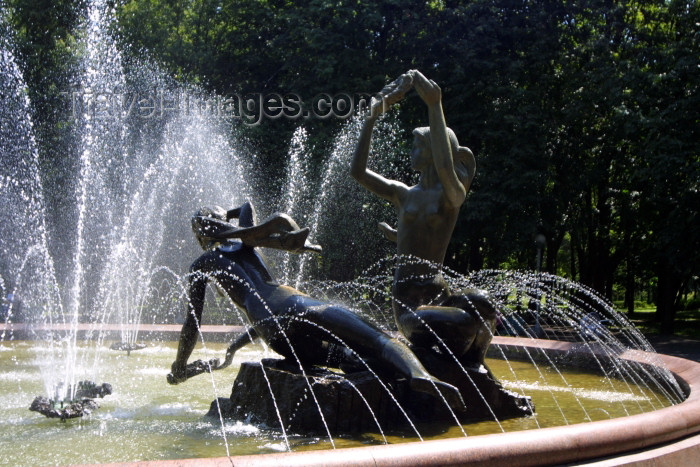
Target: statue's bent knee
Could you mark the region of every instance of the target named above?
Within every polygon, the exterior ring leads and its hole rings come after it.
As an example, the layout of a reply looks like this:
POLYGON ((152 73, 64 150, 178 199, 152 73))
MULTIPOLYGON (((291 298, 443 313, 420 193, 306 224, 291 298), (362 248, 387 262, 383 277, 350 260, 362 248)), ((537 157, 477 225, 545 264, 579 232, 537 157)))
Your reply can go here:
POLYGON ((459 358, 468 355, 476 356, 481 361, 484 350, 490 343, 497 313, 486 292, 478 290, 465 290, 463 294, 448 296, 440 306, 423 306, 411 311, 406 310, 398 316, 397 321, 399 329, 414 347, 428 348, 450 353, 459 358))

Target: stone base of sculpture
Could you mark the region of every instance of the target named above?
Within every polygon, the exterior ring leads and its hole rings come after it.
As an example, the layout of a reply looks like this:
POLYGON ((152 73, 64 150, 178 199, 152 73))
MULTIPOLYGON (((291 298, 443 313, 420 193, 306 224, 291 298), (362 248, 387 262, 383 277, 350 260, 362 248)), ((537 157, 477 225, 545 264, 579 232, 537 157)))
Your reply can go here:
MULTIPOLYGON (((433 351, 419 348, 411 348, 414 352, 426 369, 434 376, 458 388, 467 406, 466 420, 486 420, 496 418, 500 420, 518 417, 534 415, 534 406, 530 397, 524 396, 504 388, 500 383, 491 373, 484 364, 477 364, 470 366, 463 364, 459 364, 451 358, 447 358, 443 355, 436 355, 433 351)), ((434 415, 444 417, 439 412, 434 415)), ((466 418, 460 418, 463 422, 466 418)))
POLYGON ((505 390, 486 372, 468 370, 470 383, 460 385, 468 408, 452 415, 443 400, 436 396, 412 391, 405 379, 381 380, 368 370, 343 374, 324 369, 310 369, 304 376, 297 367, 282 360, 265 359, 261 362, 246 362, 242 364, 229 399, 221 398, 213 402, 208 415, 218 418, 220 413, 226 419, 279 429, 282 422, 287 433, 326 434, 326 426, 332 435, 369 432, 392 430, 410 430, 411 424, 438 423, 454 424, 455 416, 462 422, 488 419, 496 416, 500 419, 531 414, 530 400, 505 390), (484 398, 493 406, 491 411, 485 408, 484 398), (323 421, 319 412, 319 406, 323 416, 323 421), (479 390, 485 397, 478 396, 479 390))

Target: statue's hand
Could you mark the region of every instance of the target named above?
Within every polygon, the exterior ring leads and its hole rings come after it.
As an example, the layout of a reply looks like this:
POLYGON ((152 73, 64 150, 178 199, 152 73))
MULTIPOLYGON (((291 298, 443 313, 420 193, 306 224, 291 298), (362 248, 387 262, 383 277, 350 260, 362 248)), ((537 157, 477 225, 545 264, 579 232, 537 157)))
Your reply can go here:
POLYGON ((215 358, 206 362, 202 360, 197 360, 184 366, 174 362, 171 368, 171 373, 167 375, 168 384, 177 384, 185 381, 190 378, 206 372, 210 372, 213 370, 220 369, 219 364, 220 360, 215 358))
POLYGON ((178 362, 174 362, 171 366, 171 371, 166 377, 169 384, 174 385, 183 382, 187 379, 186 370, 186 365, 179 364, 178 362))
POLYGON ((404 74, 384 87, 379 93, 382 98, 372 98, 371 111, 372 109, 372 116, 377 116, 387 111, 391 106, 400 101, 411 88, 413 84, 412 71, 404 74))
POLYGON ((417 70, 412 70, 413 84, 421 99, 428 105, 439 103, 441 99, 441 88, 432 80, 430 80, 417 70))

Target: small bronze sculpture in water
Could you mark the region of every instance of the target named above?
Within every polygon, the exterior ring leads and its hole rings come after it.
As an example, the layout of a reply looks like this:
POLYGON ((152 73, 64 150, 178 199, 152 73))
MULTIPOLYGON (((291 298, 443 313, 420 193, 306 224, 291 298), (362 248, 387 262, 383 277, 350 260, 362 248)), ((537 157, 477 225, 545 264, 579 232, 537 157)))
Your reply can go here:
POLYGON ((115 342, 110 346, 110 350, 121 351, 125 351, 128 357, 132 351, 141 350, 148 346, 144 343, 139 343, 119 342, 115 342))
POLYGON ((249 202, 239 208, 226 212, 219 208, 201 210, 193 219, 193 229, 198 240, 206 252, 192 264, 190 278, 188 314, 182 330, 176 359, 168 376, 168 382, 176 384, 204 371, 210 366, 214 370, 225 368, 230 364, 236 351, 256 338, 263 339, 273 350, 283 356, 294 366, 308 368, 314 365, 337 367, 346 359, 357 361, 350 356, 355 355, 378 373, 399 375, 407 379, 412 390, 435 395, 441 394, 452 408, 463 408, 463 403, 459 391, 453 386, 443 382, 428 373, 410 349, 400 341, 389 336, 348 309, 341 306, 314 299, 295 289, 276 283, 254 247, 262 245, 293 251, 319 251, 319 247, 306 243, 309 229, 299 229, 292 219, 285 215, 277 214, 256 225, 254 209, 249 202), (206 284, 209 279, 214 280, 245 314, 250 324, 250 330, 231 345, 222 364, 197 362, 186 364, 195 346, 203 309, 206 284), (231 218, 238 218, 238 228, 227 221, 231 218))
POLYGON ((447 348, 464 366, 480 366, 491 340, 497 313, 483 291, 470 290, 455 294, 451 292, 441 272, 443 262, 459 213, 475 173, 475 159, 469 148, 460 146, 453 131, 447 127, 443 113, 440 87, 416 70, 412 70, 381 90, 382 100, 374 100, 361 132, 352 163, 351 174, 361 185, 394 205, 398 215, 398 223, 396 231, 383 222, 379 227, 389 239, 396 242, 399 256, 392 287, 394 316, 399 329, 414 346, 427 351, 447 348), (430 127, 414 129, 414 144, 411 156, 411 167, 420 172, 419 182, 411 188, 400 181, 390 180, 366 168, 374 125, 379 115, 401 99, 413 87, 428 107, 430 127))
POLYGON ((68 419, 79 418, 90 414, 100 406, 93 400, 96 398, 103 398, 108 395, 112 394, 112 387, 109 383, 105 383, 98 385, 91 381, 79 381, 75 387, 75 393, 73 397, 62 400, 53 400, 43 396, 36 396, 28 410, 38 412, 49 418, 59 418, 62 422, 68 419))

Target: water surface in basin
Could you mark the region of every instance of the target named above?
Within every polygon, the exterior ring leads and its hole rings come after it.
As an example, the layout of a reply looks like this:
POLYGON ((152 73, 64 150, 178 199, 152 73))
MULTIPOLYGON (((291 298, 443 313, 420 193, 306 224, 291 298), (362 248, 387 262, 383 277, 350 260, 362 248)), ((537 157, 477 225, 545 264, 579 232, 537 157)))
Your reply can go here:
MULTIPOLYGON (((0 463, 7 465, 52 465, 188 458, 263 453, 286 450, 286 444, 280 433, 240 423, 219 424, 203 417, 214 397, 228 397, 240 362, 258 360, 267 353, 261 346, 249 346, 240 351, 231 368, 209 375, 202 375, 176 386, 169 386, 164 379, 176 352, 176 343, 154 343, 130 356, 104 348, 83 345, 79 351, 92 357, 83 359, 94 366, 95 382, 112 384, 115 393, 98 401, 101 408, 88 417, 60 422, 29 411, 28 407, 35 396, 45 393, 38 363, 47 350, 41 345, 27 340, 0 343, 0 402, 4 415, 0 423, 0 463)), ((536 416, 497 422, 489 421, 464 425, 463 429, 469 435, 516 431, 625 416, 657 409, 671 404, 662 395, 613 379, 609 380, 583 371, 568 370, 563 375, 551 367, 523 362, 490 359, 488 363, 495 375, 510 389, 532 396, 537 412, 536 416)), ((289 434, 289 443, 294 450, 330 449, 328 439, 289 434)), ((384 443, 380 433, 368 433, 361 436, 334 439, 336 448, 384 443)), ((459 427, 445 429, 420 425, 419 430, 425 439, 433 439, 464 436, 459 427)), ((222 357, 226 344, 208 343, 205 348, 198 348, 192 358, 222 357)), ((415 434, 385 433, 388 443, 416 441, 415 434)))

